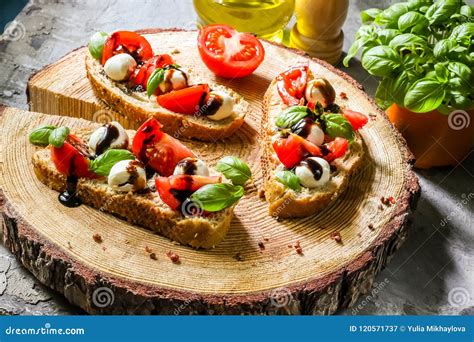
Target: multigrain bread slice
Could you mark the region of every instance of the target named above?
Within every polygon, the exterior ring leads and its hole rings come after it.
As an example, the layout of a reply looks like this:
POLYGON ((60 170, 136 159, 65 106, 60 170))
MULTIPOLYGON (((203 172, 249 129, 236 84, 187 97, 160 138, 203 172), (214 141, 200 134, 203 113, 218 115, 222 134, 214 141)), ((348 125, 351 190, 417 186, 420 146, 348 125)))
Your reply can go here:
MULTIPOLYGON (((263 175, 263 187, 265 198, 269 205, 269 214, 276 217, 287 218, 308 216, 316 213, 325 207, 339 196, 346 188, 352 175, 356 172, 362 163, 364 155, 363 141, 358 133, 344 156, 329 163, 336 169, 331 174, 331 178, 324 186, 311 189, 302 187, 302 191, 295 191, 285 186, 275 178, 275 171, 284 169, 272 147, 272 138, 275 134, 275 127, 274 120, 287 106, 282 102, 276 87, 276 80, 273 80, 264 96, 263 107, 263 114, 261 124, 262 146, 263 150, 261 164, 263 175)), ((310 80, 313 75, 309 74, 310 80)))
MULTIPOLYGON (((221 211, 204 216, 195 216, 187 217, 180 211, 173 210, 163 203, 156 191, 145 191, 141 193, 122 193, 114 191, 108 186, 106 178, 90 179, 80 178, 77 185, 76 192, 77 197, 85 204, 102 211, 116 215, 126 220, 132 224, 140 226, 179 243, 197 248, 215 248, 225 237, 233 217, 233 209, 235 205, 221 211)), ((52 189, 62 193, 66 187, 66 176, 59 173, 51 160, 51 154, 49 148, 41 148, 32 155, 32 161, 35 173, 39 180, 52 189)), ((87 129, 74 133, 86 142, 92 131, 87 129)), ((154 188, 153 178, 148 181, 149 187, 154 188)), ((135 131, 128 131, 129 138, 133 137, 135 131)))
MULTIPOLYGON (((239 129, 243 123, 245 115, 249 109, 249 105, 242 96, 230 89, 219 85, 210 85, 212 89, 225 91, 234 99, 234 112, 230 117, 219 121, 213 121, 207 118, 203 115, 186 115, 174 112, 162 107, 158 104, 154 95, 148 98, 145 92, 133 92, 126 87, 123 83, 116 82, 107 77, 100 62, 92 57, 90 53, 86 52, 85 64, 88 78, 97 96, 114 110, 128 117, 131 121, 135 121, 141 123, 153 115, 163 126, 163 131, 175 137, 180 137, 193 138, 204 141, 215 141, 229 137, 239 129)), ((192 83, 199 83, 198 80, 191 79, 192 83)))

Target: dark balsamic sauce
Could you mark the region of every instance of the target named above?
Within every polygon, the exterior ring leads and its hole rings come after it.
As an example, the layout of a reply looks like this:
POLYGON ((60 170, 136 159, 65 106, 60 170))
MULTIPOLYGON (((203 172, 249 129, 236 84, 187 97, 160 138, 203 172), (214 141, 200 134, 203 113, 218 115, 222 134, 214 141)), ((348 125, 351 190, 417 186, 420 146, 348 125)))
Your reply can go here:
POLYGON ((171 194, 182 204, 183 203, 188 199, 189 199, 192 194, 195 191, 192 191, 193 181, 193 177, 188 175, 186 175, 183 179, 184 184, 181 189, 170 189, 171 194))
POLYGON ((302 119, 301 120, 291 127, 291 131, 295 134, 296 134, 304 138, 307 138, 311 132, 312 125, 314 124, 314 120, 311 118, 307 117, 302 119))
POLYGON ((66 190, 59 194, 58 199, 60 203, 67 207, 71 208, 81 206, 82 202, 76 195, 76 190, 77 186, 78 178, 75 174, 74 165, 75 167, 75 157, 70 159, 69 171, 70 175, 66 178, 66 190))
POLYGON ((213 94, 210 98, 205 105, 199 106, 202 108, 201 113, 206 116, 214 115, 219 109, 222 105, 223 101, 222 97, 215 94, 213 94))
POLYGON ((177 166, 182 167, 185 175, 194 175, 197 169, 196 162, 197 164, 197 159, 195 158, 187 158, 178 162, 177 166))
POLYGON ((323 173, 323 169, 321 165, 316 161, 310 158, 308 158, 301 163, 301 164, 305 165, 309 168, 313 175, 314 179, 318 181, 319 180, 321 179, 323 173))
POLYGON ((103 126, 106 128, 106 129, 104 134, 97 144, 96 150, 96 154, 99 155, 109 148, 112 142, 119 137, 119 131, 116 126, 113 125, 109 123, 103 126))

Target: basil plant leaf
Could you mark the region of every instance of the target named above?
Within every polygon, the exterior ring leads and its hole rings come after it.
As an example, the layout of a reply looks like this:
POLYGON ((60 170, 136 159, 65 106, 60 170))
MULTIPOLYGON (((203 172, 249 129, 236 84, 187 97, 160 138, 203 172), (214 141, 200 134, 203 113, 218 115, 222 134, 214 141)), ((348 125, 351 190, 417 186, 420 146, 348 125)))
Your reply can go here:
POLYGON ((120 161, 125 160, 134 160, 135 156, 129 151, 124 149, 108 149, 106 152, 100 155, 96 159, 89 161, 89 169, 98 175, 103 176, 108 176, 112 167, 120 161))
POLYGON ((70 128, 64 126, 63 127, 59 127, 52 130, 49 136, 48 140, 49 144, 57 148, 58 148, 62 147, 66 139, 70 132, 70 128))
POLYGON ((216 212, 228 208, 238 201, 244 194, 244 189, 242 186, 225 183, 220 183, 218 184, 207 184, 200 188, 191 195, 191 200, 195 202, 201 209, 211 212, 216 212))
POLYGON ((55 128, 56 130, 56 126, 50 125, 44 125, 39 127, 32 131, 29 135, 29 142, 35 145, 41 146, 45 146, 49 145, 49 137, 51 133, 55 128))
POLYGON ((352 126, 348 120, 344 116, 340 114, 326 114, 322 116, 323 123, 324 121, 325 132, 329 134, 330 136, 334 138, 338 137, 342 137, 350 141, 354 140, 354 132, 352 126))
POLYGON ((389 76, 393 74, 396 69, 400 67, 402 62, 400 57, 398 53, 389 46, 376 46, 367 51, 362 57, 362 64, 365 69, 371 74, 377 76, 389 76))
POLYGON ((424 15, 413 11, 411 11, 404 14, 399 18, 398 22, 398 26, 399 30, 403 32, 418 33, 423 33, 428 28, 429 22, 424 15))
POLYGON ((446 94, 445 88, 441 82, 436 79, 421 79, 413 84, 406 94, 404 101, 404 106, 410 110, 417 113, 421 113, 428 112, 434 110, 440 106, 446 94))
POLYGON ((216 166, 216 170, 222 173, 227 179, 231 180, 233 184, 241 185, 251 178, 252 174, 250 168, 245 162, 238 158, 234 156, 226 156, 219 161, 216 166))
POLYGON ((361 19, 363 24, 365 24, 373 22, 378 14, 382 12, 383 11, 377 8, 371 8, 361 12, 361 19))
POLYGON ((431 5, 428 9, 426 13, 426 17, 430 22, 432 24, 439 24, 443 23, 447 20, 449 20, 451 16, 457 12, 460 7, 461 1, 457 0, 438 0, 431 5))
POLYGON ((150 76, 147 82, 146 88, 148 97, 150 97, 156 90, 161 82, 163 82, 165 75, 166 69, 162 68, 156 68, 150 76))
POLYGON ((275 172, 275 176, 276 180, 291 189, 297 191, 301 190, 301 188, 300 181, 297 175, 291 171, 286 170, 284 171, 277 171, 275 172))
POLYGON ((286 109, 276 118, 275 123, 278 127, 283 128, 288 128, 292 126, 298 122, 302 119, 308 116, 314 116, 314 114, 308 107, 304 106, 291 106, 286 109))
POLYGON ((108 37, 108 34, 104 32, 96 32, 90 39, 88 46, 89 51, 93 58, 100 60, 102 57, 102 53, 105 42, 108 37))

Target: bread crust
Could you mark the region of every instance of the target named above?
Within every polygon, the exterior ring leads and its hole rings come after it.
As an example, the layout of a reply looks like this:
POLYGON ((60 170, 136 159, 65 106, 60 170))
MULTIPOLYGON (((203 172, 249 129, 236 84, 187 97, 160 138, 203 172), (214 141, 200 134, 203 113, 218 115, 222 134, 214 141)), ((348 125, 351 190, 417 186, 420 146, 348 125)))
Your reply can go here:
POLYGON ((336 171, 331 173, 331 179, 323 187, 312 189, 303 188, 299 193, 286 187, 281 183, 277 181, 274 175, 274 171, 282 167, 272 147, 272 138, 274 130, 273 120, 282 110, 285 106, 282 102, 278 94, 276 86, 276 80, 273 80, 266 92, 263 101, 263 112, 261 124, 262 146, 263 151, 261 161, 263 176, 263 188, 266 200, 269 204, 269 214, 276 217, 287 218, 306 217, 317 213, 327 206, 331 202, 335 200, 346 188, 352 175, 357 171, 362 163, 365 151, 363 141, 359 134, 356 133, 356 138, 351 144, 349 150, 344 157, 338 158, 329 164, 336 167, 336 171))
MULTIPOLYGON (((233 209, 235 205, 205 217, 199 216, 186 217, 179 211, 173 210, 162 202, 157 192, 150 191, 142 193, 122 193, 113 191, 108 185, 105 178, 93 179, 80 178, 77 185, 76 195, 83 203, 99 210, 119 216, 132 224, 140 226, 179 243, 193 247, 206 249, 213 248, 221 242, 226 235, 233 217, 233 209)), ((51 156, 49 148, 43 148, 34 153, 32 157, 32 162, 35 174, 40 181, 55 191, 62 192, 66 187, 66 176, 59 173, 51 160, 51 156)), ((86 130, 75 133, 85 141, 93 131, 86 130)))
POLYGON ((163 131, 177 138, 181 137, 190 138, 205 141, 217 141, 230 137, 242 126, 246 114, 249 109, 249 105, 240 95, 229 89, 218 85, 213 85, 212 88, 222 89, 231 95, 234 99, 235 104, 233 117, 219 121, 214 121, 194 115, 186 115, 170 111, 156 104, 146 101, 140 101, 132 96, 125 93, 115 82, 111 80, 101 72, 102 68, 99 62, 92 58, 89 53, 86 53, 85 61, 86 73, 95 94, 112 109, 123 115, 127 116, 130 120, 140 124, 151 116, 154 116, 163 126, 163 131))

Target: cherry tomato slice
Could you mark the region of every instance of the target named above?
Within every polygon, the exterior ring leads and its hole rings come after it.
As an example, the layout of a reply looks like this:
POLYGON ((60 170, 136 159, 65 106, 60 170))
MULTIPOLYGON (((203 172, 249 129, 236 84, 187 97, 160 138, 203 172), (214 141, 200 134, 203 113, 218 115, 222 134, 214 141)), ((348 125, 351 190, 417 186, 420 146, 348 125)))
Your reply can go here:
POLYGON ((156 177, 155 182, 156 188, 163 202, 175 210, 179 209, 182 203, 194 192, 206 184, 213 184, 221 182, 221 176, 205 177, 207 176, 186 175, 174 175, 167 177, 156 177))
POLYGON ((329 162, 341 157, 345 154, 348 148, 349 144, 348 140, 345 139, 340 137, 337 137, 332 141, 323 145, 324 147, 325 152, 323 158, 329 162))
POLYGON ((101 62, 103 66, 107 60, 115 54, 124 53, 128 53, 134 57, 137 62, 142 62, 152 57, 153 55, 153 51, 151 46, 147 40, 143 36, 131 31, 118 31, 113 33, 106 39, 103 50, 101 62))
POLYGON ((304 94, 307 82, 308 76, 308 65, 298 66, 292 67, 286 71, 277 76, 277 89, 280 96, 284 103, 289 106, 294 105, 303 105, 305 101, 304 94))
POLYGON ((290 134, 287 138, 275 140, 273 143, 273 147, 280 161, 286 168, 291 169, 302 161, 306 155, 317 156, 322 156, 321 150, 318 146, 313 144, 305 139, 295 134, 290 134))
POLYGON ((240 33, 228 25, 218 24, 214 24, 203 27, 199 32, 198 39, 198 48, 201 58, 208 68, 218 76, 229 78, 240 78, 251 74, 263 61, 265 54, 264 48, 258 39, 254 36, 248 33, 240 33))
POLYGON ((158 96, 157 95, 157 100, 158 104, 165 108, 174 112, 179 113, 191 115, 196 113, 200 110, 201 105, 207 103, 209 96, 210 89, 208 84, 198 84, 183 89, 171 91, 171 92, 158 96))
POLYGON ((84 149, 87 149, 86 145, 80 139, 75 136, 70 134, 67 138, 62 147, 58 148, 51 145, 50 148, 52 161, 59 172, 67 176, 86 177, 90 178, 94 175, 89 170, 88 160, 84 154, 84 149))
POLYGON ((342 113, 345 118, 349 121, 352 126, 353 130, 356 131, 363 127, 368 121, 368 117, 363 114, 359 112, 353 111, 349 109, 343 109, 342 113))
POLYGON ((146 91, 146 86, 149 78, 156 68, 161 68, 175 63, 173 59, 170 55, 166 54, 162 54, 160 55, 156 55, 149 59, 140 67, 136 69, 134 74, 131 80, 135 86, 141 85, 146 91))
POLYGON ((161 131, 161 124, 154 118, 150 118, 138 129, 132 143, 132 151, 138 159, 163 176, 168 176, 172 174, 178 162, 187 157, 196 157, 195 154, 180 142, 167 134, 161 131))

